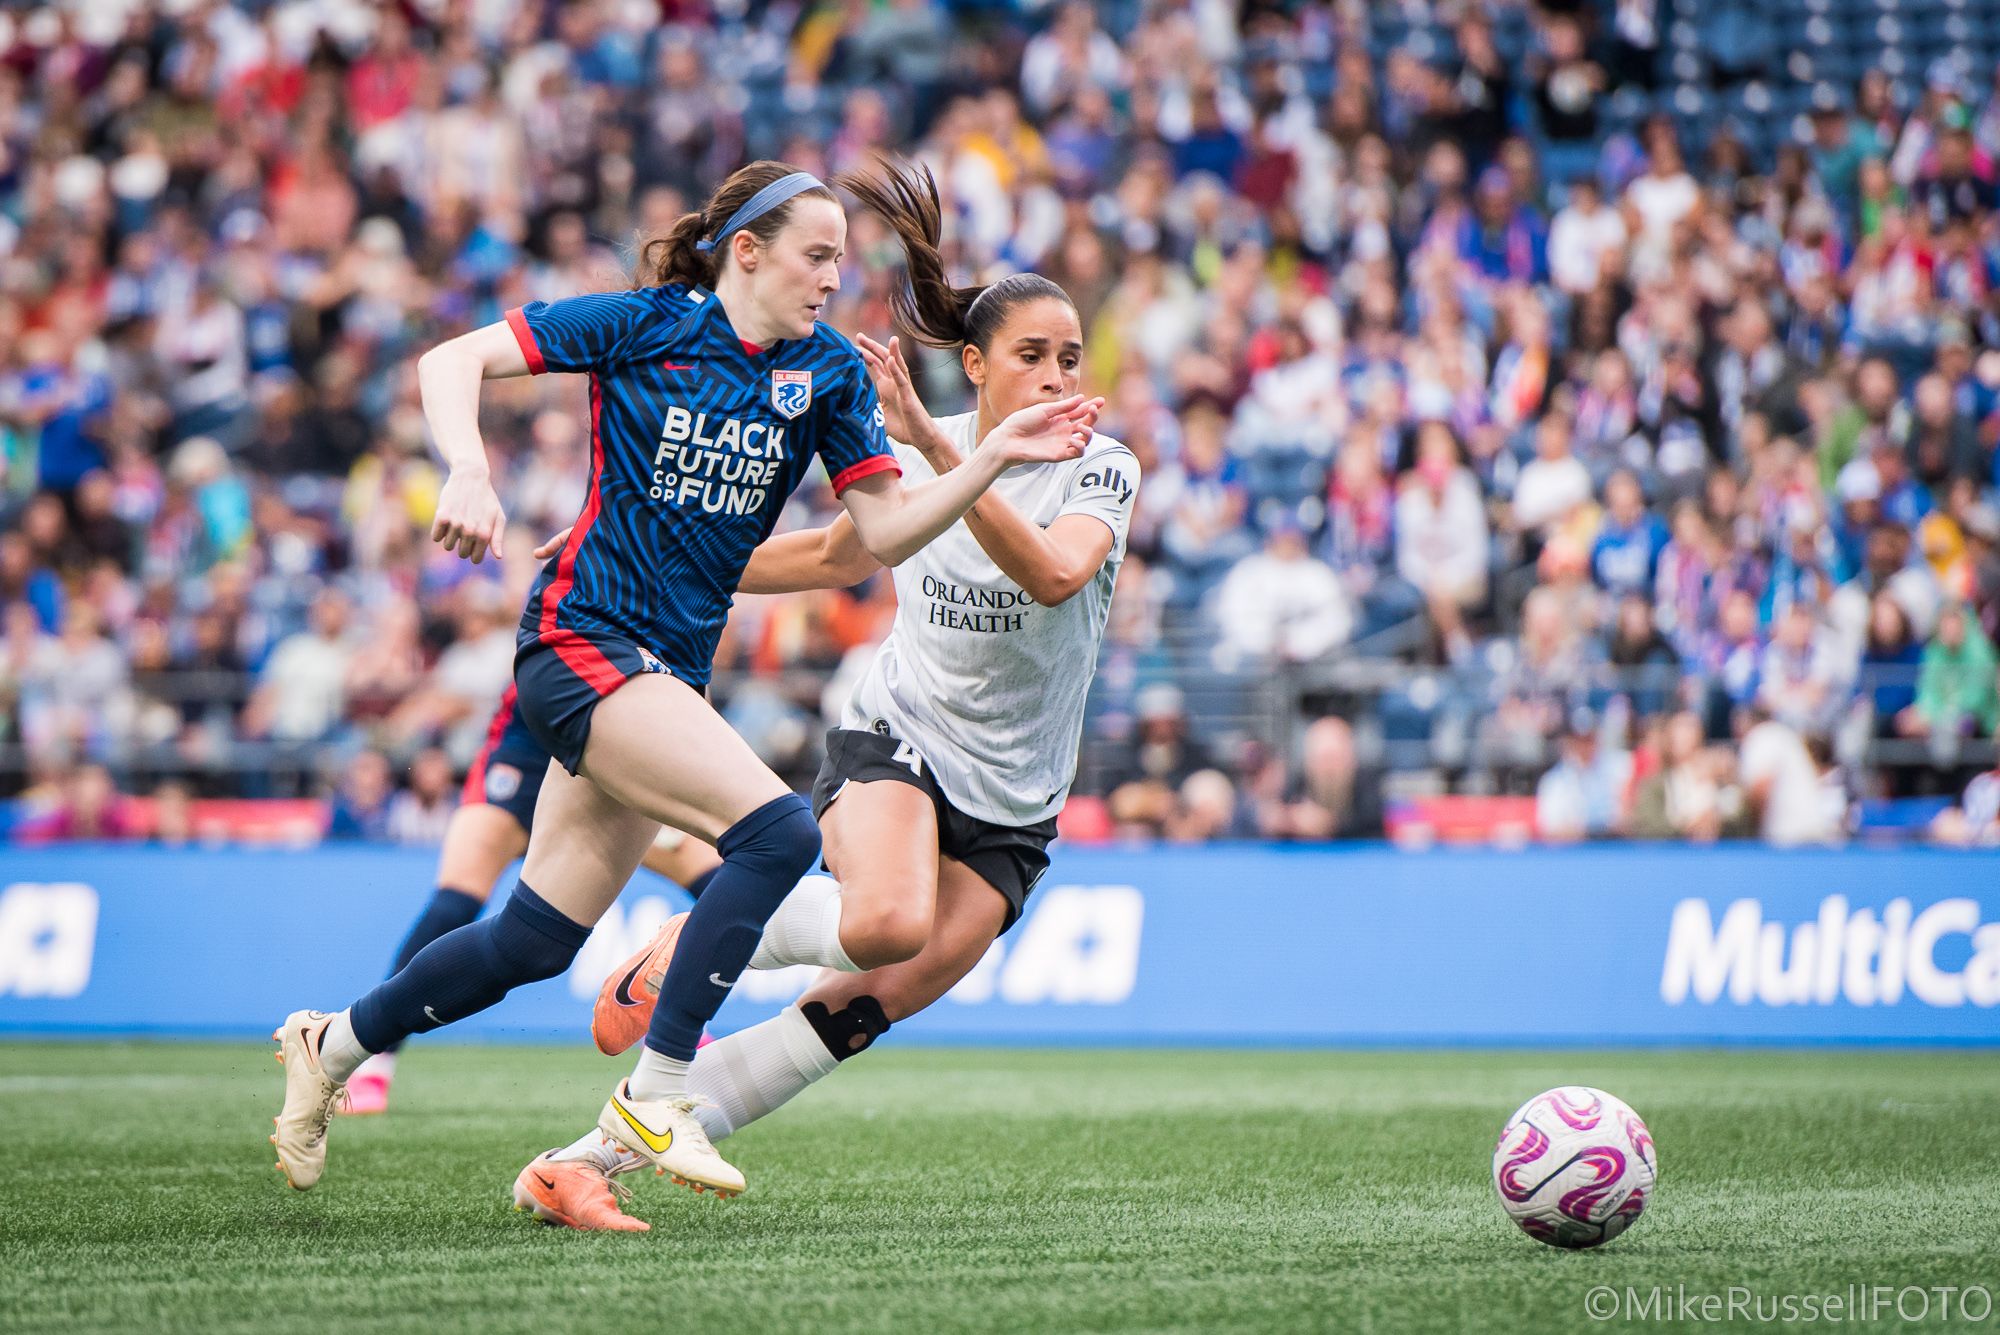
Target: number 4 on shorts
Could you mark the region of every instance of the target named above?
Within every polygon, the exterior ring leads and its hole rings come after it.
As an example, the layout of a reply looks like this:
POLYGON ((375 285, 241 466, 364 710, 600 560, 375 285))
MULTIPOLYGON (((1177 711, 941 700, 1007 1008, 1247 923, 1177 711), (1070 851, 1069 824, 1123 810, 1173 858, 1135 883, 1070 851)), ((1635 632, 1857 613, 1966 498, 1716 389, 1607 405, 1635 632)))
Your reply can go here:
POLYGON ((893 762, 905 765, 919 778, 922 774, 922 758, 908 742, 900 742, 892 758, 893 762))

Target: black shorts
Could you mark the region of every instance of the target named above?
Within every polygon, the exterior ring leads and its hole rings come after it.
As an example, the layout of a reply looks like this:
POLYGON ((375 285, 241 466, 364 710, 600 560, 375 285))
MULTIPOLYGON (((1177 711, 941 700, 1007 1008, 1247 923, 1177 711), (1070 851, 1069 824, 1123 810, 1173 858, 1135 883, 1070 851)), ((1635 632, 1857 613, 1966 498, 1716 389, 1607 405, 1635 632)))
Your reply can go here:
MULTIPOLYGON (((596 705, 633 676, 646 672, 673 675, 654 653, 630 641, 611 636, 589 635, 563 630, 546 637, 526 638, 516 651, 515 677, 519 714, 536 741, 571 774, 577 774, 596 705)), ((705 694, 705 686, 696 686, 697 693, 705 694)))
POLYGON ((1057 834, 1054 817, 1026 826, 1008 826, 979 819, 956 809, 936 783, 929 766, 912 749, 902 761, 895 757, 904 744, 885 730, 877 731, 834 729, 827 734, 825 760, 813 787, 812 810, 820 818, 848 782, 896 781, 913 786, 929 796, 937 815, 940 854, 966 865, 999 891, 1008 904, 1003 931, 1019 920, 1029 893, 1051 864, 1046 849, 1057 834))
POLYGON ((534 737, 521 717, 515 689, 510 688, 496 713, 483 745, 469 770, 461 792, 461 804, 489 804, 509 813, 525 831, 531 831, 534 812, 550 757, 548 752, 534 737))

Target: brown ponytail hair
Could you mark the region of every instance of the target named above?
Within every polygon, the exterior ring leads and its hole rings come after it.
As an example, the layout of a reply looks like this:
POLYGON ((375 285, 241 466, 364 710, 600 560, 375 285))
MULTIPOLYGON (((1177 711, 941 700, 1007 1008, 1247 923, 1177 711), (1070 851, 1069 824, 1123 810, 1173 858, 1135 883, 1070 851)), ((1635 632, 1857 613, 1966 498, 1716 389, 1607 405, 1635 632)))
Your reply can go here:
POLYGON ((1052 298, 1074 307, 1073 301, 1058 284, 1035 273, 1015 273, 987 287, 955 287, 950 283, 939 247, 942 235, 941 203, 935 181, 929 169, 891 161, 880 178, 857 172, 843 173, 833 181, 897 232, 905 252, 906 280, 894 294, 893 305, 898 320, 918 342, 938 348, 957 348, 970 343, 985 354, 1011 311, 1030 301, 1052 298))
MULTIPOLYGON (((764 188, 800 169, 780 161, 758 160, 735 171, 718 186, 700 211, 684 214, 668 228, 642 241, 633 286, 640 287, 676 283, 713 288, 725 248, 703 253, 696 244, 713 237, 743 205, 764 188)), ((768 245, 788 221, 794 201, 787 201, 752 220, 741 229, 768 245)), ((832 189, 820 187, 805 190, 793 199, 816 196, 839 202, 832 189)))

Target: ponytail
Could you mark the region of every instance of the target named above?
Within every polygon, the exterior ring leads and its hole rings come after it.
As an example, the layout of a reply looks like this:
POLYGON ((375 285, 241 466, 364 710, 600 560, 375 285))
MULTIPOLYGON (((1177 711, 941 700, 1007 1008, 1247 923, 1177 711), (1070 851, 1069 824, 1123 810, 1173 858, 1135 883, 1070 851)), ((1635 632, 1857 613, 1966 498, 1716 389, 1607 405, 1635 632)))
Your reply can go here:
POLYGON ((718 261, 716 254, 697 250, 697 244, 707 231, 703 212, 694 212, 683 215, 665 231, 642 243, 634 287, 655 286, 680 283, 693 287, 712 287, 716 278, 718 261))
POLYGON ((940 248, 942 233, 941 201, 931 171, 904 163, 888 163, 881 178, 854 172, 840 174, 834 181, 887 223, 899 236, 905 255, 906 279, 891 299, 898 320, 920 344, 950 349, 970 344, 986 354, 996 333, 1014 309, 1029 301, 1052 298, 1074 307, 1074 303, 1057 283, 1033 273, 1013 274, 988 287, 956 287, 949 280, 940 248))

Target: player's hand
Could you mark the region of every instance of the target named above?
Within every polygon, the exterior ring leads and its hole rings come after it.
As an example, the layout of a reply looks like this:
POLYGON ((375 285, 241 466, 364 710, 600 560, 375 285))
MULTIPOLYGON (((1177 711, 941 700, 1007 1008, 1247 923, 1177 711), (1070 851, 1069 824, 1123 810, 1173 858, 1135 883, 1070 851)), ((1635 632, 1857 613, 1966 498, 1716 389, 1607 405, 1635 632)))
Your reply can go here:
POLYGON ((469 474, 454 470, 447 478, 440 494, 431 534, 432 540, 476 564, 482 562, 489 548, 497 560, 503 547, 506 521, 499 499, 487 474, 469 474))
POLYGON ((933 427, 930 416, 917 393, 898 338, 893 335, 885 346, 864 334, 857 334, 855 342, 873 379, 883 411, 885 428, 891 438, 920 447, 933 427))
POLYGON ((548 538, 532 552, 536 560, 546 560, 556 555, 566 543, 574 526, 567 527, 548 538))
POLYGON ((1080 395, 1062 400, 1031 405, 1012 414, 993 430, 981 448, 995 450, 1009 466, 1020 463, 1060 461, 1080 457, 1094 434, 1094 424, 1106 401, 1102 397, 1086 398, 1080 395))

